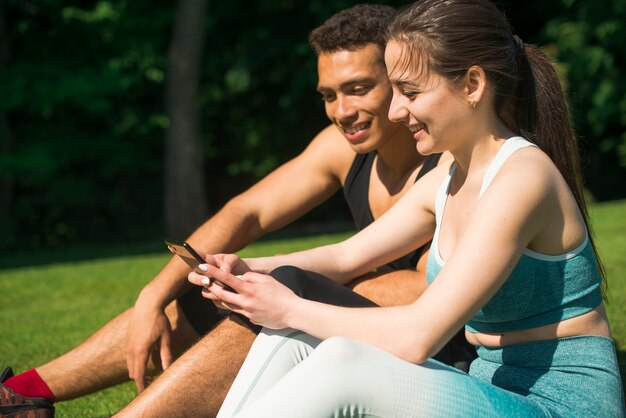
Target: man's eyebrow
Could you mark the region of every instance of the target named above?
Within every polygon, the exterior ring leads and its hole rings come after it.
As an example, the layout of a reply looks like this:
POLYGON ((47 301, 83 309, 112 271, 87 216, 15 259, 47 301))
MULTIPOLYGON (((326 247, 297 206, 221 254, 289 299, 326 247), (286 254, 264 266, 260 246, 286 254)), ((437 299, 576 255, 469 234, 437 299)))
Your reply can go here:
MULTIPOLYGON (((375 79, 371 77, 364 77, 362 78, 354 79, 341 83, 339 87, 341 89, 345 89, 351 87, 355 85, 364 84, 371 84, 375 82, 375 79)), ((329 87, 321 85, 317 85, 317 91, 320 92, 331 90, 334 90, 329 87)))

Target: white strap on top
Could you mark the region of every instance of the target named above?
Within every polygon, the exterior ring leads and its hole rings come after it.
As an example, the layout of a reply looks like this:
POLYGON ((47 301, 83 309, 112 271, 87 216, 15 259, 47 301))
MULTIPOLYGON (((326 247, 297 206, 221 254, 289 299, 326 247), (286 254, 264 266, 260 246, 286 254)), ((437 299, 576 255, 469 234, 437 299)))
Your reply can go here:
POLYGON ((536 145, 519 136, 513 137, 506 140, 491 163, 485 174, 479 195, 480 198, 502 166, 511 155, 520 149, 531 146, 536 146, 536 145))
POLYGON ((451 180, 455 172, 457 167, 456 163, 452 163, 449 170, 448 174, 440 186, 437 192, 436 196, 435 207, 436 223, 438 226, 441 222, 443 212, 449 191, 451 180))
POLYGON ((450 185, 452 177, 457 167, 456 163, 453 163, 450 168, 447 176, 442 183, 439 188, 436 195, 435 206, 436 225, 431 247, 431 253, 434 255, 435 259, 440 266, 444 266, 444 262, 440 255, 438 245, 438 241, 440 229, 443 213, 449 192, 450 185))
MULTIPOLYGON (((479 198, 490 184, 497 173, 504 163, 512 154, 520 149, 530 146, 537 146, 521 137, 517 136, 506 140, 494 158, 487 170, 481 188, 479 198)), ((453 163, 446 178, 445 178, 437 192, 435 204, 436 227, 431 247, 431 252, 434 253, 435 258, 440 265, 445 264, 440 255, 438 245, 439 235, 443 213, 449 192, 450 185, 452 177, 457 168, 456 163, 453 163)))

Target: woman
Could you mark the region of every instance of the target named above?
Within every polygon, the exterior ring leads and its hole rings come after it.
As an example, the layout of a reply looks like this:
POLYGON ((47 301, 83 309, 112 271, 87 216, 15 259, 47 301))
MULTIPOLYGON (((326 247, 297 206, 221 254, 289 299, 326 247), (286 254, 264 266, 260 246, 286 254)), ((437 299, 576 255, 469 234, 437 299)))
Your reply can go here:
POLYGON ((407 417, 412 416, 624 416, 624 402, 616 356, 602 299, 602 271, 589 230, 578 167, 576 145, 559 80, 550 62, 538 48, 524 44, 513 33, 501 13, 487 0, 423 0, 400 13, 392 24, 384 59, 395 91, 388 117, 413 131, 417 149, 422 154, 451 151, 454 163, 433 170, 380 219, 360 233, 341 243, 283 256, 243 260, 231 255, 211 256, 203 275, 190 273, 190 281, 205 286, 204 295, 270 329, 257 339, 222 409, 221 416, 290 417, 353 416, 407 417), (412 305, 387 308, 342 308, 301 299, 265 273, 281 265, 293 265, 344 282, 425 243, 434 232, 427 273, 431 286, 412 305), (477 347, 479 358, 473 362, 468 375, 428 359, 465 323, 467 339, 477 347), (220 288, 218 280, 234 288, 237 294, 220 288))

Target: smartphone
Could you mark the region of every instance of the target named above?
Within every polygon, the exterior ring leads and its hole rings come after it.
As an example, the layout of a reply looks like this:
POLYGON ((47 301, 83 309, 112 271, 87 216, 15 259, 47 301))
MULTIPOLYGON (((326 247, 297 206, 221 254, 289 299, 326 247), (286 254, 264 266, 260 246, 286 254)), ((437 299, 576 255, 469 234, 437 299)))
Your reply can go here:
MULTIPOLYGON (((205 263, 205 260, 186 242, 182 242, 171 240, 166 240, 164 241, 168 248, 170 252, 179 256, 183 261, 193 269, 197 269, 199 264, 205 263)), ((215 278, 212 278, 215 282, 225 288, 225 289, 236 293, 234 289, 224 283, 221 282, 215 278)))
POLYGON ((164 241, 168 248, 170 252, 179 256, 188 265, 192 268, 196 269, 200 263, 201 264, 205 263, 205 260, 186 242, 181 242, 170 240, 166 240, 164 241))

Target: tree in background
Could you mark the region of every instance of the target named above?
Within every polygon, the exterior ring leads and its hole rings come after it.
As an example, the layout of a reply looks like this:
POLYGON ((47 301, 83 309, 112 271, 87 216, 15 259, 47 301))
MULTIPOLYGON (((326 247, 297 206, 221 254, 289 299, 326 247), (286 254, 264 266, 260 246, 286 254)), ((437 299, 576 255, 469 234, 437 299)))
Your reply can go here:
POLYGON ((203 47, 205 35, 205 19, 208 0, 179 0, 172 35, 168 52, 168 61, 166 75, 166 111, 170 122, 165 137, 164 192, 164 212, 166 235, 173 237, 185 237, 207 218, 207 206, 200 132, 198 101, 203 47))
MULTIPOLYGON (((84 0, 78 3, 61 0, 0 0, 0 249, 53 247, 71 243, 133 242, 164 237, 165 232, 180 237, 221 207, 225 201, 301 150, 327 122, 316 88, 316 60, 307 42, 308 31, 339 10, 356 4, 357 0, 284 0, 211 2, 209 13, 199 12, 183 19, 184 6, 201 7, 204 1, 181 0, 179 4, 149 0, 84 0), (190 76, 179 71, 185 67, 168 65, 168 47, 189 63, 190 76), (184 33, 171 29, 183 20, 184 33), (173 224, 164 219, 176 219, 187 223, 173 224)), ((588 163, 585 174, 588 187, 598 200, 626 197, 621 181, 626 165, 624 138, 626 120, 625 53, 618 44, 624 37, 624 0, 546 0, 521 3, 510 0, 499 0, 524 40, 546 46, 559 63, 569 84, 573 115, 588 163)), ((316 220, 336 219, 345 209, 340 199, 313 214, 316 220)), ((386 1, 400 7, 409 1, 386 1)))
MULTIPOLYGON (((0 165, 0 231, 8 231, 9 229, 12 211, 14 188, 14 180, 12 171, 8 167, 7 160, 4 165, 0 165)), ((9 46, 7 38, 6 19, 5 14, 5 0, 0 0, 0 73, 7 68, 9 56, 9 46)), ((14 140, 5 111, 0 109, 0 156, 7 155, 13 150, 14 140)))

